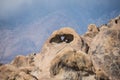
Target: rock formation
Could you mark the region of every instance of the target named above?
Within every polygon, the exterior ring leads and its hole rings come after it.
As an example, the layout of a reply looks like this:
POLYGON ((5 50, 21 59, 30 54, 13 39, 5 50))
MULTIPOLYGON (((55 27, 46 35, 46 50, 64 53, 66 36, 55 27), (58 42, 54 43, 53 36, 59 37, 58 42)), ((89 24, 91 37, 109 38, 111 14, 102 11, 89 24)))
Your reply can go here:
POLYGON ((88 31, 86 32, 84 36, 91 37, 89 38, 94 38, 97 34, 99 31, 99 30, 95 24, 90 24, 88 27, 88 31))
POLYGON ((111 26, 109 26, 110 28, 104 30, 99 32, 96 37, 94 37, 90 46, 89 53, 91 55, 91 59, 94 67, 95 68, 95 72, 99 78, 109 78, 111 80, 120 80, 120 17, 116 17, 118 18, 113 19, 111 23, 110 21, 111 26))
POLYGON ((120 17, 116 18, 111 20, 108 24, 98 27, 94 24, 90 24, 88 27, 88 31, 83 35, 80 35, 77 33, 72 29, 68 27, 62 28, 59 30, 54 31, 51 35, 46 41, 40 53, 34 53, 27 56, 18 55, 12 62, 8 64, 4 64, 0 66, 0 80, 120 80, 120 17))

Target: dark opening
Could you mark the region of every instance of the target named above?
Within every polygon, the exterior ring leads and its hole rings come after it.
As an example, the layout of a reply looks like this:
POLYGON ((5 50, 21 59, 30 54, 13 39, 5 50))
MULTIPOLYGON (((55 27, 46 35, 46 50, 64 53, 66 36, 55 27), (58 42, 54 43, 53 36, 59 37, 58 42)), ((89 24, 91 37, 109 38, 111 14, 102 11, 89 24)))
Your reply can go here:
POLYGON ((116 25, 118 22, 116 19, 115 21, 116 25))
POLYGON ((55 42, 56 43, 60 43, 64 42, 69 43, 72 41, 73 41, 74 38, 72 34, 58 34, 50 40, 50 43, 55 42))

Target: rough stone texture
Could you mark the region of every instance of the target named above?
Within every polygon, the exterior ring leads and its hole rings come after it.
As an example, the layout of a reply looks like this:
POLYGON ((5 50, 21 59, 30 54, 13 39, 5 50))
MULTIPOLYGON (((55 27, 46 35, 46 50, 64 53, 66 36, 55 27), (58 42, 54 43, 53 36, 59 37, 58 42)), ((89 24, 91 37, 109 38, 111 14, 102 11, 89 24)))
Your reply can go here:
POLYGON ((94 38, 98 33, 99 32, 99 28, 96 28, 98 27, 94 24, 90 24, 88 27, 88 31, 83 35, 86 37, 94 38))
POLYGON ((107 25, 109 27, 116 27, 120 26, 120 14, 119 16, 113 19, 111 19, 107 25))
POLYGON ((116 17, 116 18, 111 20, 108 24, 109 25, 103 26, 99 29, 101 30, 97 36, 93 39, 90 46, 89 53, 91 55, 91 59, 95 70, 94 72, 96 73, 96 78, 100 79, 104 78, 105 79, 116 80, 120 80, 120 17, 116 17), (102 28, 104 29, 101 29, 102 28))
POLYGON ((52 77, 56 77, 56 75, 58 79, 58 74, 60 78, 63 78, 60 80, 67 80, 65 79, 74 80, 78 80, 83 79, 84 75, 85 77, 93 75, 92 72, 91 66, 92 66, 91 64, 90 57, 87 56, 86 53, 80 51, 68 50, 67 48, 67 50, 61 53, 54 58, 51 64, 50 71, 52 77), (91 74, 88 73, 91 72, 91 74))
POLYGON ((83 41, 86 43, 87 43, 88 47, 91 43, 93 38, 99 33, 100 29, 94 24, 90 24, 88 27, 88 28, 87 32, 83 35, 82 36, 83 41))
POLYGON ((40 79, 47 78, 44 76, 48 76, 46 77, 50 78, 50 74, 51 75, 49 71, 50 71, 51 62, 55 61, 53 59, 57 57, 55 56, 58 56, 64 53, 64 54, 68 54, 64 52, 69 51, 78 51, 80 50, 84 52, 88 52, 88 47, 87 42, 86 44, 83 40, 73 29, 69 28, 63 28, 61 29, 56 31, 52 33, 52 35, 50 37, 45 43, 40 54, 37 54, 37 57, 35 59, 35 65, 42 71, 38 73, 42 76, 36 76, 40 79))
POLYGON ((18 56, 9 64, 5 64, 0 67, 0 80, 36 80, 38 79, 34 76, 29 73, 34 69, 34 68, 35 67, 30 64, 29 65, 29 60, 30 56, 29 58, 24 56, 18 56))
POLYGON ((91 56, 95 70, 99 73, 98 71, 102 71, 105 75, 106 73, 106 76, 110 76, 108 77, 113 80, 117 80, 120 79, 120 31, 119 29, 115 29, 109 28, 111 29, 108 29, 104 31, 99 33, 93 40, 91 44, 89 54, 90 52, 91 56))
POLYGON ((28 59, 24 56, 18 56, 14 59, 15 60, 11 62, 11 64, 19 68, 20 67, 24 67, 29 65, 28 59))
POLYGON ((62 28, 53 32, 49 38, 46 41, 40 53, 34 53, 27 56, 21 56, 23 55, 18 56, 9 64, 4 64, 0 65, 0 80, 120 80, 120 18, 119 16, 114 19, 111 20, 108 24, 98 27, 97 28, 95 24, 91 24, 88 26, 88 30, 85 34, 81 36, 72 29, 68 27, 62 28))

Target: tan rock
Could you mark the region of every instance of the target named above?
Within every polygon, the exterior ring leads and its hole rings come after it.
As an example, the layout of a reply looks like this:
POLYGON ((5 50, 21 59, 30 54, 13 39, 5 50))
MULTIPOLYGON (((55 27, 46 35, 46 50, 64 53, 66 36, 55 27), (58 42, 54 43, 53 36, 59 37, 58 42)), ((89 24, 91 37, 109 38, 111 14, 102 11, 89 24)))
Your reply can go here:
POLYGON ((13 65, 19 68, 20 67, 24 67, 29 65, 28 60, 25 56, 20 55, 16 57, 15 58, 11 63, 13 65))
MULTIPOLYGON (((83 41, 82 37, 79 36, 73 29, 69 28, 61 28, 61 29, 54 32, 52 34, 50 37, 45 43, 40 54, 37 54, 36 58, 35 56, 35 66, 40 67, 38 68, 42 71, 39 71, 39 74, 42 76, 35 76, 38 77, 39 79, 43 79, 46 75, 49 79, 50 77, 50 73, 49 71, 52 60, 58 55, 63 53, 67 51, 78 51, 80 50, 84 52, 87 52, 88 47, 84 41, 83 41)), ((31 73, 34 74, 34 72, 31 73)))
POLYGON ((99 30, 95 24, 90 24, 88 27, 88 31, 83 35, 86 37, 94 38, 97 34, 98 34, 99 30))
MULTIPOLYGON (((86 77, 91 77, 91 75, 93 75, 88 73, 90 72, 92 73, 92 64, 90 60, 90 59, 89 55, 88 57, 86 53, 79 51, 72 51, 68 50, 67 52, 67 50, 63 52, 58 55, 51 61, 52 63, 51 62, 50 73, 51 77, 55 78, 59 78, 61 80, 68 80, 66 79, 71 80, 78 80, 82 79, 86 77)), ((94 80, 94 78, 92 79, 94 80)))
POLYGON ((0 80, 9 80, 9 79, 13 73, 20 71, 15 67, 12 65, 7 64, 5 65, 0 66, 0 80))
POLYGON ((96 75, 98 72, 98 75, 102 75, 101 78, 104 75, 105 76, 112 80, 119 80, 120 78, 120 30, 118 29, 117 29, 110 28, 104 31, 99 33, 93 40, 90 47, 89 54, 91 54, 92 61, 95 69, 96 71, 96 75), (102 72, 103 74, 100 73, 102 72))
POLYGON ((0 67, 0 80, 36 80, 38 79, 30 74, 30 69, 28 70, 29 69, 24 67, 24 71, 23 69, 20 69, 12 65, 7 64, 0 67))
POLYGON ((26 74, 26 73, 21 71, 21 72, 14 74, 8 79, 11 80, 37 80, 35 77, 30 75, 31 74, 26 74))
POLYGON ((109 28, 107 25, 103 25, 98 28, 100 29, 98 30, 103 31, 109 28))
POLYGON ((115 28, 117 27, 120 28, 120 15, 115 18, 110 20, 108 24, 106 24, 110 27, 115 28))
POLYGON ((30 67, 34 66, 34 58, 36 55, 36 53, 32 53, 32 54, 27 55, 29 56, 24 56, 22 55, 16 56, 14 60, 12 60, 11 65, 13 65, 19 68, 22 67, 27 67, 32 66, 30 67))
POLYGON ((88 27, 88 32, 97 32, 95 33, 99 32, 99 31, 96 25, 94 24, 90 24, 88 27))

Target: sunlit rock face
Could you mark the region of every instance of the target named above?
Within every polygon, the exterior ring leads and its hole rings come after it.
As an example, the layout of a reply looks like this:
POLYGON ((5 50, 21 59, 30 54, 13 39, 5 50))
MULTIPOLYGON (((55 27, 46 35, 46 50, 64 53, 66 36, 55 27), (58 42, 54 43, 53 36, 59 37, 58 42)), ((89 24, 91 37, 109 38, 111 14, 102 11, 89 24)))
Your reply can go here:
POLYGON ((96 36, 99 31, 99 30, 95 24, 90 24, 88 27, 88 31, 83 35, 87 37, 94 38, 96 36))
MULTIPOLYGON (((90 46, 89 53, 91 55, 91 59, 94 67, 95 68, 95 72, 100 78, 100 75, 102 79, 103 78, 105 77, 106 79, 109 78, 111 80, 119 80, 120 78, 120 72, 119 74, 120 70, 120 17, 118 17, 114 19, 107 24, 111 24, 108 27, 110 26, 110 28, 106 28, 103 30, 102 28, 102 32, 101 30, 98 35, 93 39, 90 46)), ((105 27, 104 25, 103 27, 105 27)))
MULTIPOLYGON (((49 75, 53 75, 54 77, 58 75, 59 73, 60 74, 58 69, 58 73, 58 74, 54 75, 53 73, 57 73, 53 71, 55 65, 58 65, 58 66, 58 68, 56 70, 60 67, 59 66, 62 66, 62 65, 64 66, 59 69, 61 70, 65 70, 62 68, 65 67, 69 66, 67 62, 66 64, 66 60, 65 62, 61 62, 61 64, 59 65, 57 64, 59 64, 59 60, 58 62, 54 62, 57 60, 54 58, 57 58, 57 55, 60 59, 65 57, 64 56, 64 55, 68 57, 67 58, 71 57, 72 58, 72 56, 74 57, 73 58, 74 60, 75 58, 74 56, 77 54, 80 56, 83 56, 83 54, 86 58, 86 53, 84 52, 88 52, 88 46, 83 40, 73 29, 66 27, 67 28, 63 28, 59 30, 53 32, 52 34, 49 38, 45 43, 40 54, 37 54, 37 57, 35 57, 35 65, 39 67, 42 72, 40 72, 41 76, 37 76, 40 77, 42 79, 46 77, 44 76, 49 76, 50 79, 51 76, 49 75), (75 55, 72 55, 69 56, 68 56, 69 55, 69 53, 69 52, 75 54, 75 55), (81 53, 79 52, 76 51, 81 51, 81 53)), ((75 67, 72 63, 72 61, 69 62, 71 65, 71 70, 75 71, 74 70, 74 66, 75 67), (73 70, 72 68, 73 66, 73 70)), ((60 79, 64 79, 64 77, 66 75, 61 75, 62 78, 60 79)), ((75 63, 77 63, 77 60, 75 60, 75 63)), ((77 72, 80 70, 78 69, 79 70, 75 72, 77 72)), ((61 60, 64 61, 64 60, 65 59, 61 60)), ((85 65, 87 65, 86 62, 85 65)), ((76 76, 78 75, 77 73, 76 76)), ((67 60, 69 61, 69 59, 67 60)), ((90 63, 89 61, 88 63, 90 63)), ((78 67, 77 65, 76 67, 78 67)))
POLYGON ((49 38, 48 38, 44 44, 40 53, 33 53, 29 55, 25 56, 20 55, 18 56, 8 64, 0 64, 0 80, 120 80, 120 73, 119 75, 120 69, 120 18, 118 17, 114 19, 107 24, 99 27, 98 27, 94 24, 90 24, 88 27, 88 31, 83 35, 79 35, 76 31, 71 28, 67 27, 62 28, 53 32, 49 38))

